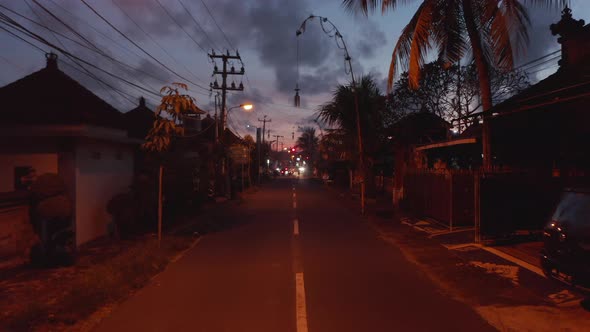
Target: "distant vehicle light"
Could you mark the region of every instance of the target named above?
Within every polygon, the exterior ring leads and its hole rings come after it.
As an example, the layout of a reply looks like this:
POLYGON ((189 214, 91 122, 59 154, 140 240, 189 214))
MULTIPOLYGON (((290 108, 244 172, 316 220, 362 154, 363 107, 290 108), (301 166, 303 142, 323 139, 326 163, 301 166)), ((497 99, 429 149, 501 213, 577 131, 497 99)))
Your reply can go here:
POLYGON ((302 174, 303 173, 305 172, 305 167, 300 167, 299 170, 302 174))

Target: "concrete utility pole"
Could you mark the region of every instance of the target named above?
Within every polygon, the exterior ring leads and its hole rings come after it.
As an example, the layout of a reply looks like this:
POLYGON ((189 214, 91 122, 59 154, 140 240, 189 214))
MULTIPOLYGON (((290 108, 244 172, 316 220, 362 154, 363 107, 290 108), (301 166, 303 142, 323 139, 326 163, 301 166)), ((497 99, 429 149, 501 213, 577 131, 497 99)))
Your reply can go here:
POLYGON ((221 90, 221 101, 220 120, 219 129, 222 145, 223 143, 223 139, 226 122, 226 103, 227 91, 243 91, 244 89, 243 85, 241 82, 237 88, 236 85, 233 81, 229 87, 227 84, 227 79, 228 75, 245 75, 245 70, 243 66, 238 72, 233 65, 231 67, 228 72, 227 65, 229 60, 236 60, 241 62, 241 58, 238 52, 234 55, 230 55, 229 49, 226 54, 216 54, 214 50, 208 55, 212 60, 221 59, 223 64, 221 72, 215 64, 213 75, 222 75, 222 83, 220 87, 216 79, 214 83, 210 83, 210 87, 215 90, 221 90))
POLYGON ((272 136, 276 138, 276 147, 278 153, 279 150, 279 138, 284 138, 284 136, 280 135, 274 135, 272 136))
POLYGON ((263 123, 262 134, 262 143, 264 143, 265 129, 267 121, 269 124, 270 123, 272 122, 272 119, 269 119, 267 120, 267 115, 265 115, 264 114, 263 119, 258 119, 258 121, 263 123))
MULTIPOLYGON (((241 58, 237 50, 234 56, 230 54, 229 50, 224 54, 217 54, 212 49, 212 53, 207 55, 214 61, 217 59, 221 59, 223 64, 221 72, 215 64, 213 75, 222 75, 222 84, 220 86, 216 79, 210 86, 212 90, 221 90, 221 99, 220 120, 217 124, 218 131, 219 143, 225 151, 225 141, 224 137, 226 122, 226 103, 227 91, 243 91, 244 89, 243 85, 241 82, 237 88, 235 82, 232 82, 230 86, 227 85, 227 79, 228 75, 245 75, 245 70, 243 66, 238 72, 232 64, 228 71, 228 61, 232 60, 236 60, 241 62, 241 58)), ((231 195, 230 190, 230 181, 229 174, 226 170, 226 158, 224 154, 221 159, 220 167, 218 175, 218 181, 215 182, 219 184, 218 190, 229 197, 231 195), (220 184, 225 183, 224 186, 220 184)))

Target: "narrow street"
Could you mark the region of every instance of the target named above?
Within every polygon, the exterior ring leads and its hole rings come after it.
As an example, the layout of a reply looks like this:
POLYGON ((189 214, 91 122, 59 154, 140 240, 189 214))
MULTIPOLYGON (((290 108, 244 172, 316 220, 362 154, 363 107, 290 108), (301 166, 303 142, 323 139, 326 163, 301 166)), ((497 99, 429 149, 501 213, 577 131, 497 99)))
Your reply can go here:
POLYGON ((377 238, 377 234, 356 214, 350 210, 337 194, 305 179, 282 178, 252 194, 239 208, 223 210, 223 218, 239 219, 231 229, 205 236, 199 243, 165 271, 153 279, 149 285, 121 304, 98 326, 97 331, 344 331, 487 331, 493 329, 468 306, 445 295, 413 264, 405 259, 397 248, 377 238))

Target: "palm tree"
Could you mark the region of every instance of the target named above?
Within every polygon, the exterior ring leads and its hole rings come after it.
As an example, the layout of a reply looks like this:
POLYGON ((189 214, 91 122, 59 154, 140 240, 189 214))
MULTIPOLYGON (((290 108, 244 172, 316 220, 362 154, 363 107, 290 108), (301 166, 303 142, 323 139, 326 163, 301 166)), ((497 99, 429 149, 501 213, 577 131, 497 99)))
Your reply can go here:
POLYGON ((296 146, 300 148, 304 157, 306 157, 311 165, 314 165, 315 160, 318 152, 319 140, 316 134, 315 128, 311 127, 303 127, 301 130, 301 134, 298 138, 296 142, 296 146))
MULTIPOLYGON (((383 113, 385 109, 385 100, 372 77, 369 75, 362 77, 356 88, 351 85, 339 85, 333 93, 332 100, 321 106, 317 114, 318 117, 321 121, 334 128, 339 129, 339 135, 342 139, 342 144, 349 153, 345 154, 352 160, 358 160, 357 123, 354 100, 355 96, 355 89, 357 94, 362 138, 365 147, 364 154, 362 157, 366 164, 365 172, 370 172, 375 155, 375 149, 379 146, 379 142, 382 137, 383 119, 383 113)), ((369 180, 366 184, 371 185, 371 177, 365 174, 364 178, 369 180)))
MULTIPOLYGON (((569 0, 423 0, 417 11, 403 30, 400 37, 393 50, 388 79, 388 90, 391 90, 397 67, 399 62, 403 68, 408 68, 410 79, 410 85, 416 87, 419 81, 421 67, 424 63, 426 54, 433 49, 437 50, 439 58, 446 63, 450 64, 460 61, 470 50, 477 68, 482 108, 485 113, 493 106, 490 81, 490 67, 494 66, 502 70, 512 69, 514 64, 515 48, 523 46, 528 40, 528 28, 530 21, 525 4, 551 6, 566 5, 569 0)), ((383 12, 395 9, 399 3, 409 1, 387 0, 343 0, 344 6, 352 12, 366 14, 377 9, 379 4, 383 12)), ((484 120, 482 139, 485 169, 491 169, 491 158, 489 122, 484 120)))

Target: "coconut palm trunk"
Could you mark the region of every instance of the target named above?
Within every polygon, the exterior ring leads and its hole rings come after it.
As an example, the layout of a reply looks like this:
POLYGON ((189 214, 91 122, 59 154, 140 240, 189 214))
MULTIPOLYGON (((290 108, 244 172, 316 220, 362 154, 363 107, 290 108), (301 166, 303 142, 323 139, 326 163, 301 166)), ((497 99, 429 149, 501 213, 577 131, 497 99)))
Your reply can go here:
POLYGON ((483 112, 482 138, 481 139, 483 159, 483 169, 488 172, 492 167, 492 158, 490 130, 490 118, 486 112, 492 108, 492 95, 491 90, 488 64, 483 52, 481 37, 477 29, 471 0, 463 0, 463 6, 466 29, 468 34, 478 74, 480 89, 480 96, 483 112))

